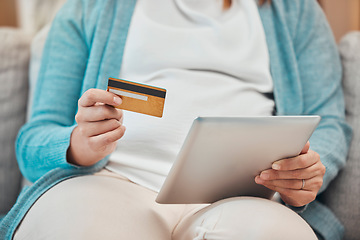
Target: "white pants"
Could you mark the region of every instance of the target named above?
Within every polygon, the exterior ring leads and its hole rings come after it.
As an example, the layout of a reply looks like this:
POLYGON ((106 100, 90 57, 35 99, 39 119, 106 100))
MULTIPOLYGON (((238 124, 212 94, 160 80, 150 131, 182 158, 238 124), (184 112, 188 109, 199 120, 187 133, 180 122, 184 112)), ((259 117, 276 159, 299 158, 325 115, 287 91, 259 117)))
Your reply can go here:
POLYGON ((72 178, 62 182, 50 189, 34 204, 25 217, 16 232, 14 238, 15 240, 30 239, 65 239, 69 240, 94 239, 158 240, 221 239, 227 240, 238 239, 255 240, 264 239, 289 240, 308 240, 317 239, 311 228, 304 220, 291 210, 280 204, 269 200, 245 197, 232 198, 220 201, 210 205, 206 204, 186 205, 160 205, 155 202, 157 193, 131 182, 127 179, 107 170, 103 170, 95 175, 72 178))

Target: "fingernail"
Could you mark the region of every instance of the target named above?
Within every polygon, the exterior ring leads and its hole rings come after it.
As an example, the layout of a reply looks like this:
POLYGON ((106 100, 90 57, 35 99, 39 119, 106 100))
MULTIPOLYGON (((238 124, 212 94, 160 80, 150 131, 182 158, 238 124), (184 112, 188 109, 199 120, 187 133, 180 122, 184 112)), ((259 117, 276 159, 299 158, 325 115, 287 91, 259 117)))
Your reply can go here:
POLYGON ((273 163, 272 165, 272 169, 276 170, 280 170, 280 164, 276 163, 273 163))
POLYGON ((265 180, 269 179, 270 178, 270 174, 266 172, 262 172, 260 175, 261 178, 265 180))
POLYGON ((117 97, 114 97, 113 100, 116 105, 117 106, 121 104, 122 102, 121 98, 117 97))
POLYGON ((265 182, 258 176, 255 177, 255 181, 257 184, 261 184, 265 182))

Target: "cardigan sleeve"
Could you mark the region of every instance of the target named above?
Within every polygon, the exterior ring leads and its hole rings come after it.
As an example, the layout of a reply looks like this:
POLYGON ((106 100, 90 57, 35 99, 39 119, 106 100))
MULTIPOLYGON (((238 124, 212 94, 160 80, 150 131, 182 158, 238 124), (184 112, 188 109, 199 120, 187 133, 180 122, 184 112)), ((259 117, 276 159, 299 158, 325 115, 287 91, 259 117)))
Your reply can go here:
POLYGON ((296 28, 296 33, 294 37, 294 46, 296 54, 302 90, 304 115, 320 115, 322 119, 317 129, 314 133, 310 140, 311 149, 319 153, 322 162, 326 168, 323 185, 320 191, 321 192, 329 185, 330 181, 334 179, 338 172, 345 164, 352 133, 351 129, 345 120, 345 109, 344 98, 342 88, 342 68, 338 50, 326 18, 317 2, 313 0, 306 0, 301 1, 300 12, 296 28))
POLYGON ((44 48, 40 72, 35 91, 30 121, 21 128, 16 141, 16 153, 20 169, 24 176, 31 181, 35 181, 47 172, 55 168, 72 168, 76 166, 68 164, 66 158, 66 153, 70 143, 70 137, 73 130, 76 125, 74 119, 77 109, 77 103, 80 96, 84 76, 87 66, 87 61, 89 53, 83 27, 83 3, 79 0, 67 1, 54 20, 44 48))

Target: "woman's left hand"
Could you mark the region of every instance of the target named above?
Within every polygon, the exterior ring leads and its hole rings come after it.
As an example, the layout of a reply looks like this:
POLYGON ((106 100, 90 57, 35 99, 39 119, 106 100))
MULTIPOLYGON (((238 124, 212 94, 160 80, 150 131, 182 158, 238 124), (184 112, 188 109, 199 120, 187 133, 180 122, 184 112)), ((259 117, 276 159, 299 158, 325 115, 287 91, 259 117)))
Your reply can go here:
POLYGON ((297 207, 303 206, 313 201, 316 197, 322 185, 324 175, 326 170, 325 166, 321 163, 319 154, 309 149, 310 145, 308 141, 300 154, 301 155, 295 157, 281 160, 274 162, 271 169, 265 170, 255 177, 255 182, 275 191, 280 193, 281 198, 286 204, 297 207))

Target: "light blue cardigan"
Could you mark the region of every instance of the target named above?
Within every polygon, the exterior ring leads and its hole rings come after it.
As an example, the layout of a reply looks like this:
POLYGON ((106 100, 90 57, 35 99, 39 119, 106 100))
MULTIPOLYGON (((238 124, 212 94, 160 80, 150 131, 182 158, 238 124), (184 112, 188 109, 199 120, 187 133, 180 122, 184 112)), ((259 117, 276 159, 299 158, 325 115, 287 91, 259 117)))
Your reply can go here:
MULTIPOLYGON (((77 110, 77 100, 89 88, 106 89, 107 79, 119 75, 128 30, 136 0, 72 0, 67 2, 54 21, 45 48, 34 101, 31 120, 20 130, 16 144, 17 157, 21 171, 30 181, 36 181, 33 186, 23 191, 15 205, 1 223, 0 230, 0 239, 10 239, 24 215, 39 196, 52 186, 68 178, 91 173, 100 169, 106 164, 106 158, 92 167, 82 168, 69 165, 66 160, 66 152, 69 145, 70 135, 75 125, 74 117, 77 110)), ((311 139, 311 147, 320 154, 322 160, 327 169, 322 190, 322 192, 345 164, 351 134, 351 130, 344 120, 344 104, 341 83, 342 74, 340 61, 336 46, 324 15, 315 0, 273 0, 272 6, 266 5, 259 8, 265 31, 271 60, 271 71, 274 83, 274 95, 278 115, 322 115, 322 121, 311 139)), ((313 201, 301 215, 319 235, 326 239, 341 239, 344 231, 342 226, 331 212, 317 201, 313 201)))

